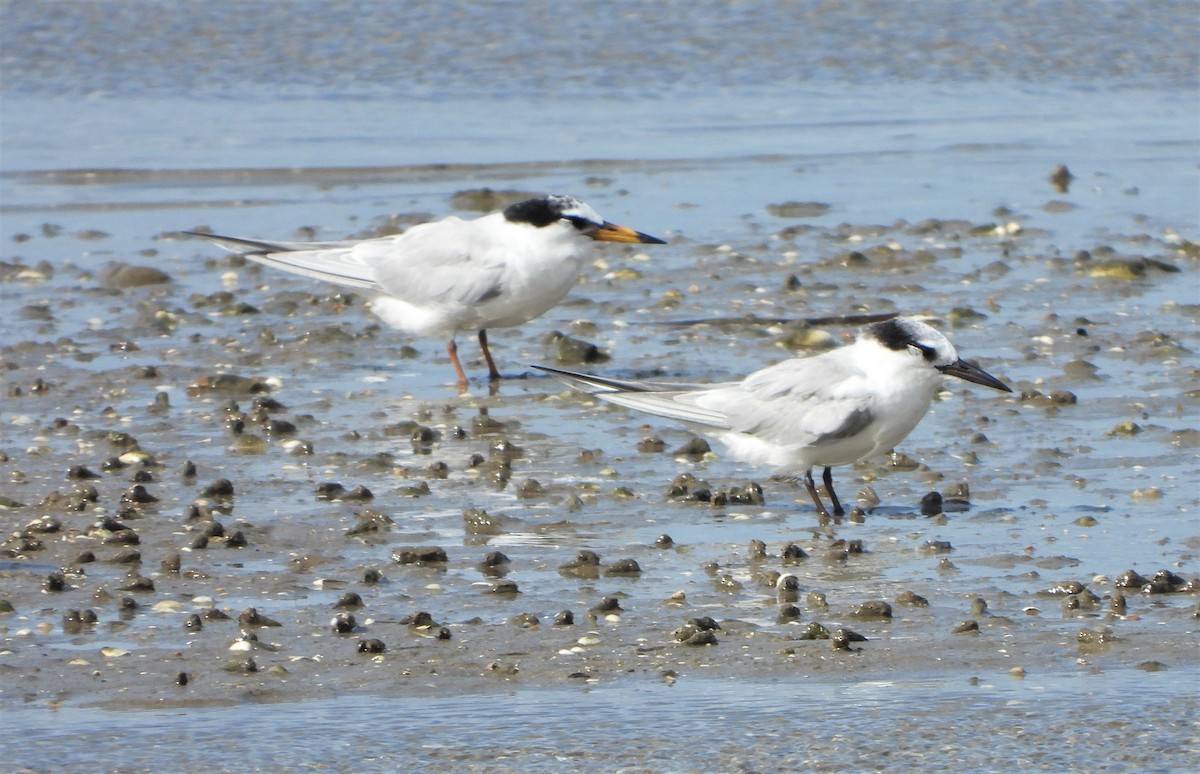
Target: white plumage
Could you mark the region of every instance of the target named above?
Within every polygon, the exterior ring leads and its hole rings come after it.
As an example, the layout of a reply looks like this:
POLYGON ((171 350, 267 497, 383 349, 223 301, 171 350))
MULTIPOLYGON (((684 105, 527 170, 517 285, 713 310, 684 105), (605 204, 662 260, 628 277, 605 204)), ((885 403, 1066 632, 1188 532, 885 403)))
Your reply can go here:
POLYGON ((960 359, 953 345, 935 329, 912 318, 897 318, 865 327, 854 344, 810 357, 794 358, 755 372, 738 382, 709 385, 693 385, 617 380, 540 366, 573 387, 612 403, 683 422, 723 442, 736 460, 770 467, 783 474, 802 476, 824 524, 829 518, 812 480, 812 467, 823 466, 825 486, 837 516, 844 512, 833 488, 830 469, 890 450, 916 428, 947 374, 1010 393, 1011 389, 976 366, 960 359))
POLYGON ((542 196, 471 221, 453 217, 413 227, 399 235, 361 241, 315 242, 266 241, 196 233, 261 264, 364 291, 371 300, 372 310, 389 325, 418 336, 448 337, 447 349, 458 376, 460 389, 466 390, 467 380, 458 360, 454 334, 476 329, 492 380, 500 377, 487 346, 487 328, 516 326, 540 316, 560 302, 576 282, 583 265, 584 245, 592 240, 634 243, 663 243, 660 239, 605 221, 593 208, 571 196, 542 196))

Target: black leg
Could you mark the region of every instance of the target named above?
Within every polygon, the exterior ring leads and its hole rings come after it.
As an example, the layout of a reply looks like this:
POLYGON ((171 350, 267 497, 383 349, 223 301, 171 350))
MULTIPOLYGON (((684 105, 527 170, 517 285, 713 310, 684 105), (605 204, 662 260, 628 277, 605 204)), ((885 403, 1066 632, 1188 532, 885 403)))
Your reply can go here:
POLYGON ((834 507, 834 515, 838 517, 844 516, 845 512, 833 487, 831 469, 830 467, 824 467, 823 482, 827 493, 834 507))
POLYGON ((823 504, 820 498, 810 469, 805 472, 804 481, 806 487, 815 505, 819 515, 819 522, 822 527, 827 526, 830 521, 830 517, 823 504))

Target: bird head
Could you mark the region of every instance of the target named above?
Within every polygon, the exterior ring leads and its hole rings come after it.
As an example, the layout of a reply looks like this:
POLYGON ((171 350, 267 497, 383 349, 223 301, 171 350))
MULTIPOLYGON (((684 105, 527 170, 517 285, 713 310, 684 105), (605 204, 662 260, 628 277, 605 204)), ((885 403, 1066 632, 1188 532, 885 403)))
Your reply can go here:
POLYGON ((960 358, 955 348, 947 338, 932 327, 913 318, 898 317, 866 327, 864 334, 889 350, 908 353, 941 373, 1002 391, 1012 392, 1011 388, 972 363, 960 358))
POLYGON ((544 228, 559 224, 566 224, 582 235, 598 241, 633 243, 664 244, 662 240, 627 227, 614 224, 605 220, 590 206, 574 197, 561 195, 545 195, 513 204, 504 210, 504 216, 507 222, 528 224, 537 228, 544 228))

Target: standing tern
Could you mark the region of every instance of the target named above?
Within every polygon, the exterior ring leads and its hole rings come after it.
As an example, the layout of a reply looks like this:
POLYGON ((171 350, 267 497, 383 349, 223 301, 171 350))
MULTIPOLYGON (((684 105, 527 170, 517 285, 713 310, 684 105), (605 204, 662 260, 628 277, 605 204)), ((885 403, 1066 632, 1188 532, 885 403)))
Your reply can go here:
POLYGON ((457 355, 455 333, 475 329, 492 381, 501 378, 488 347, 487 328, 517 326, 541 315, 559 303, 576 283, 584 262, 584 244, 589 240, 628 243, 664 244, 663 240, 604 220, 591 206, 571 196, 545 195, 514 204, 503 210, 468 221, 454 216, 412 227, 402 234, 360 241, 314 242, 265 241, 192 232, 258 263, 368 292, 373 311, 389 325, 419 336, 448 337, 447 351, 457 375, 460 392, 467 390, 467 379, 457 355))
POLYGON ((832 485, 831 469, 892 449, 911 432, 927 412, 946 375, 952 376, 1009 393, 1012 389, 977 366, 961 359, 952 344, 938 331, 914 318, 900 317, 864 327, 853 344, 810 357, 794 358, 755 372, 738 382, 704 385, 619 380, 536 365, 574 388, 615 404, 683 422, 724 442, 735 460, 769 466, 789 476, 801 476, 824 525, 830 520, 813 481, 812 468, 824 466, 823 483, 837 517, 845 513, 832 485))

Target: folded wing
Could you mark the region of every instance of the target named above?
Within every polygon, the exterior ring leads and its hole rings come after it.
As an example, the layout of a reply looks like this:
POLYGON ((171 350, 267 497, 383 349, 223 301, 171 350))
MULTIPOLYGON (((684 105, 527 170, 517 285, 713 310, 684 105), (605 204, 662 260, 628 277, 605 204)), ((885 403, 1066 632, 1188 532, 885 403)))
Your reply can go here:
POLYGON ((777 446, 816 446, 833 443, 861 432, 874 421, 871 392, 864 375, 847 367, 834 352, 821 357, 790 360, 754 373, 741 382, 712 385, 695 385, 619 380, 536 365, 571 386, 614 404, 706 428, 742 433, 777 446))

